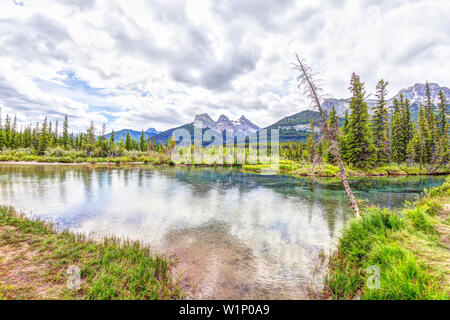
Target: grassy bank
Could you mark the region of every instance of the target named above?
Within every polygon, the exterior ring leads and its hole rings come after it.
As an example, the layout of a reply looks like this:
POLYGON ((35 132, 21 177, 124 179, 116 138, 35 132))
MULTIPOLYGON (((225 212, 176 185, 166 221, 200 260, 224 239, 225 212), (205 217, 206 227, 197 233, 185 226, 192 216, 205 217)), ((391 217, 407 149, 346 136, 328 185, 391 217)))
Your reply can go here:
MULTIPOLYGON (((347 175, 351 177, 366 176, 397 176, 420 175, 429 175, 429 167, 420 167, 417 165, 405 165, 392 164, 370 169, 360 169, 349 167, 345 168, 347 175)), ((288 160, 281 160, 279 166, 280 172, 286 175, 301 177, 309 176, 328 177, 339 177, 339 167, 332 165, 323 163, 314 167, 308 163, 304 163, 288 160)), ((243 169, 248 172, 254 172, 258 173, 271 167, 268 165, 255 165, 243 165, 243 169)), ((433 172, 433 175, 441 175, 450 173, 450 166, 445 166, 433 172)))
POLYGON ((83 236, 64 231, 57 232, 55 226, 47 222, 29 219, 17 212, 12 208, 0 207, 0 299, 174 299, 183 298, 182 290, 171 272, 171 263, 166 257, 151 253, 150 249, 140 243, 110 238, 105 238, 101 241, 90 240, 83 236), (68 276, 67 271, 69 266, 77 266, 81 272, 81 285, 79 290, 68 289, 67 284, 68 276))
POLYGON ((443 185, 426 191, 425 198, 413 204, 408 204, 402 211, 394 212, 377 208, 366 208, 363 217, 359 220, 353 220, 344 231, 338 245, 338 250, 330 259, 329 273, 325 281, 327 290, 333 299, 449 299, 450 295, 450 188, 450 176, 443 185), (380 270, 380 287, 376 290, 374 272, 373 265, 380 270))

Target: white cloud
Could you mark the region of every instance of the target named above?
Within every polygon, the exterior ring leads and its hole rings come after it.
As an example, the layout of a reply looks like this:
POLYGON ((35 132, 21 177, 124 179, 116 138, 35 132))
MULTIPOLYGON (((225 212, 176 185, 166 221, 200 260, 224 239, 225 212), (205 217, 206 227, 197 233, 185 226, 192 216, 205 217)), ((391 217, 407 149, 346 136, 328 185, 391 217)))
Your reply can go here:
POLYGON ((84 130, 91 119, 98 123, 107 122, 109 128, 165 129, 191 121, 197 113, 207 112, 214 118, 223 113, 233 118, 245 115, 260 126, 268 125, 282 117, 308 108, 308 104, 296 86, 296 75, 290 63, 294 61, 294 51, 299 52, 322 78, 325 92, 339 98, 348 96, 347 87, 351 72, 360 73, 368 92, 373 92, 377 81, 382 78, 390 82, 389 91, 394 94, 403 87, 427 80, 449 86, 450 63, 450 4, 447 0, 389 1, 316 1, 314 5, 292 0, 202 1, 37 1, 23 0, 21 6, 18 1, 1 1, 0 7, 0 103, 4 113, 16 113, 22 125, 40 120, 45 116, 55 120, 68 113, 73 130, 84 130))

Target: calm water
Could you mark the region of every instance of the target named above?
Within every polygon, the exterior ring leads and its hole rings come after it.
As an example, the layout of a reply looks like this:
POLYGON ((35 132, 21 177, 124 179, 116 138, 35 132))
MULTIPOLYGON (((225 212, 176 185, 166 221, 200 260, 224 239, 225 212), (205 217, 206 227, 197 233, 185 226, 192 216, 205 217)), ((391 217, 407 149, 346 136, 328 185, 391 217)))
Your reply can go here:
MULTIPOLYGON (((185 271, 185 289, 193 298, 292 299, 316 297, 322 287, 323 269, 319 258, 321 250, 328 253, 334 246, 344 224, 352 215, 343 190, 337 179, 295 179, 282 176, 263 176, 243 173, 236 169, 168 168, 152 170, 135 167, 105 169, 83 166, 61 166, 0 164, 0 204, 15 206, 32 215, 54 220, 74 231, 97 235, 112 235, 141 240, 149 244, 156 251, 170 254, 177 262, 175 271, 185 271)), ((405 200, 413 201, 424 188, 439 185, 445 180, 441 177, 410 177, 406 178, 360 178, 351 182, 358 198, 367 198, 373 203, 392 208, 401 206, 405 200)))

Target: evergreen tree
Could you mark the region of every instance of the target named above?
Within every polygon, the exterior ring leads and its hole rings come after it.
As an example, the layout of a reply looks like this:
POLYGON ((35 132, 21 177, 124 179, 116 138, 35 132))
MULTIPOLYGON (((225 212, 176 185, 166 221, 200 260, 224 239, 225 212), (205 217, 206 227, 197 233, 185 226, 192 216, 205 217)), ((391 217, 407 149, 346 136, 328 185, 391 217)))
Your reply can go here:
POLYGON ((389 133, 388 112, 385 99, 387 92, 386 88, 388 83, 381 79, 376 86, 377 91, 376 95, 378 99, 377 104, 373 106, 373 114, 371 126, 375 150, 375 158, 374 167, 378 164, 385 164, 389 162, 390 147, 389 140, 389 133))
POLYGON ((346 163, 348 164, 347 153, 347 148, 346 141, 345 137, 346 137, 348 133, 349 119, 348 111, 347 109, 345 113, 344 122, 342 128, 342 134, 339 139, 339 147, 341 152, 342 160, 346 163))
POLYGON ((141 132, 139 144, 140 151, 146 151, 146 145, 144 131, 142 130, 141 132))
POLYGON ((438 164, 442 164, 448 162, 449 158, 448 139, 448 130, 447 111, 447 107, 448 103, 444 94, 441 89, 438 94, 439 98, 438 108, 437 123, 438 137, 437 141, 438 147, 435 153, 435 159, 438 164))
POLYGON ((404 98, 403 93, 400 96, 400 101, 394 101, 394 110, 392 130, 393 156, 394 161, 398 163, 404 163, 407 159, 407 149, 408 145, 412 138, 413 132, 413 124, 411 119, 410 106, 409 100, 404 98))
POLYGON ((57 119, 56 121, 54 135, 54 139, 56 144, 60 143, 59 142, 59 131, 58 133, 59 127, 58 129, 59 123, 57 119))
POLYGON ((0 129, 0 150, 2 150, 6 148, 6 138, 5 131, 2 129, 0 129))
POLYGON ((94 149, 95 147, 95 126, 93 121, 91 121, 90 125, 87 130, 85 137, 85 147, 88 157, 94 149))
POLYGON ((68 149, 70 145, 70 139, 68 130, 69 128, 68 121, 68 117, 66 114, 64 119, 63 126, 63 131, 62 140, 62 144, 65 149, 68 149))
POLYGON ((48 129, 47 122, 47 117, 46 117, 43 122, 42 127, 39 133, 38 144, 38 150, 37 150, 39 155, 43 155, 48 147, 49 141, 48 129))
POLYGON ((352 97, 350 103, 351 114, 349 119, 348 132, 345 138, 346 140, 347 155, 346 157, 351 165, 361 168, 367 167, 373 164, 375 156, 375 149, 373 145, 370 130, 370 126, 368 108, 365 98, 364 84, 360 80, 360 78, 353 72, 349 89, 352 93, 352 97))
MULTIPOLYGON (((394 97, 393 104, 393 113, 391 117, 391 140, 392 156, 392 160, 397 163, 402 162, 402 120, 401 103, 394 97)), ((400 95, 401 102, 403 97, 404 96, 400 95)))
POLYGON ((126 134, 125 144, 125 148, 128 152, 129 151, 132 149, 132 144, 131 137, 129 133, 129 132, 128 130, 126 134))
POLYGON ((421 105, 419 106, 418 127, 418 139, 420 142, 418 153, 418 159, 420 164, 426 164, 431 162, 432 156, 432 136, 431 129, 428 124, 427 117, 427 112, 425 108, 421 105))
MULTIPOLYGON (((328 123, 331 134, 334 139, 337 139, 339 135, 339 130, 338 119, 336 111, 334 106, 332 106, 332 108, 328 117, 328 123)), ((330 140, 326 140, 325 143, 325 150, 328 150, 327 151, 324 156, 325 160, 331 164, 335 164, 336 160, 334 156, 332 151, 330 150, 331 146, 330 140)))
POLYGON ((437 115, 438 123, 438 127, 440 135, 443 136, 447 137, 448 133, 447 109, 448 103, 446 97, 441 89, 439 92, 438 117, 437 115))
POLYGON ((431 153, 435 150, 438 131, 437 133, 437 125, 436 118, 434 112, 433 101, 430 87, 428 82, 427 80, 425 87, 426 91, 425 108, 425 113, 426 121, 429 127, 431 137, 430 138, 428 142, 429 144, 426 149, 431 149, 431 153))

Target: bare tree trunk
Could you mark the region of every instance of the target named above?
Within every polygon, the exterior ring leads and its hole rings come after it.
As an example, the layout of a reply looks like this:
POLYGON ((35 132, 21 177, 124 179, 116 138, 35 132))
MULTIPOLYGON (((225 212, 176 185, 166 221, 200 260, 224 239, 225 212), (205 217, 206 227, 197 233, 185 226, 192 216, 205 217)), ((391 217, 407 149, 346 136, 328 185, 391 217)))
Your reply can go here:
POLYGON ((319 99, 318 91, 319 91, 311 75, 310 70, 300 59, 296 53, 297 64, 295 64, 295 68, 300 72, 298 79, 305 87, 310 97, 315 105, 318 109, 321 115, 323 123, 323 128, 328 139, 329 139, 331 146, 331 150, 338 166, 340 174, 339 175, 356 218, 360 218, 361 214, 359 205, 348 182, 344 168, 343 163, 335 136, 329 128, 326 116, 319 99))

